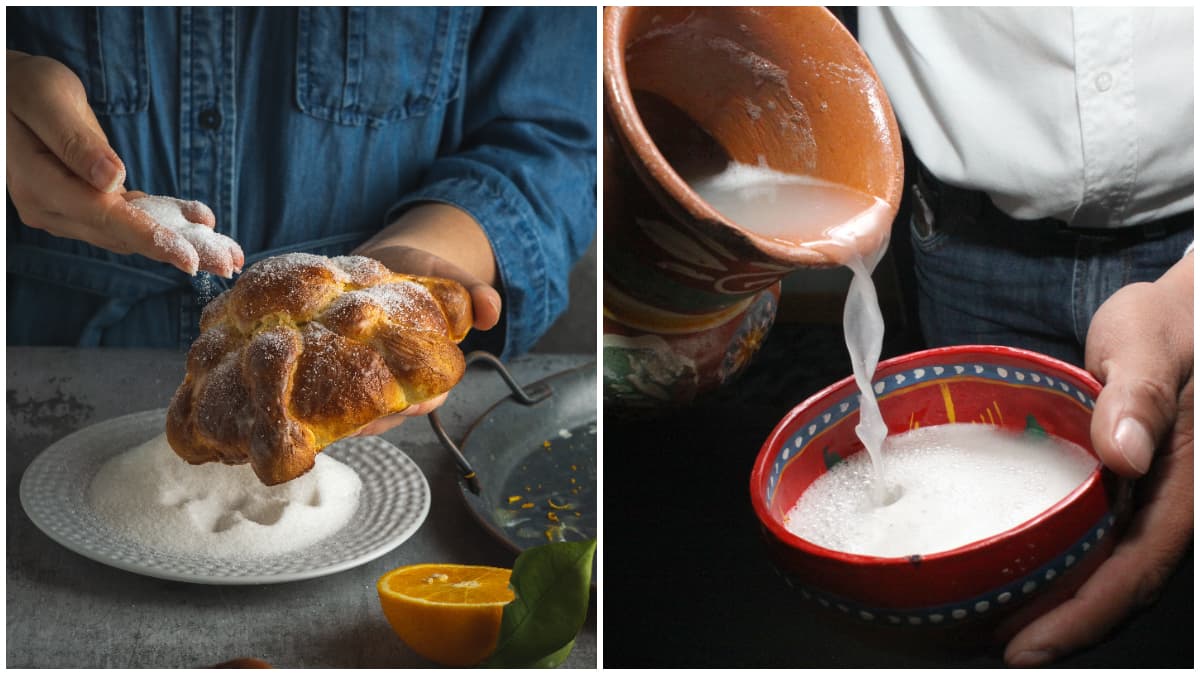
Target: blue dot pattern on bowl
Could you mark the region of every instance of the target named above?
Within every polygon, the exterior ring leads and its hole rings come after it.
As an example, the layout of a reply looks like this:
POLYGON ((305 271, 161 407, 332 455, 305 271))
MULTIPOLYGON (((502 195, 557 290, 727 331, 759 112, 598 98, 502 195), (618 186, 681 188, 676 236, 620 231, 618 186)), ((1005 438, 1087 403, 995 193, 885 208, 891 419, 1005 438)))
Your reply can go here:
POLYGON ((1114 514, 1106 513, 1086 534, 1051 561, 1014 581, 979 595, 954 603, 923 607, 902 609, 870 607, 804 585, 793 577, 783 574, 789 585, 799 590, 804 598, 813 601, 826 609, 835 609, 865 622, 890 625, 927 626, 932 627, 983 618, 1003 608, 1015 606, 1063 576, 1071 567, 1099 548, 1098 544, 1109 534, 1116 521, 1114 514))
MULTIPOLYGON (((926 366, 888 375, 873 382, 873 388, 878 398, 931 382, 968 377, 978 378, 1016 385, 1038 387, 1072 397, 1089 410, 1094 408, 1094 399, 1071 383, 1038 371, 986 363, 960 363, 941 366, 926 366)), ((798 430, 783 444, 774 459, 768 479, 766 502, 770 503, 782 472, 789 462, 802 454, 811 441, 859 409, 859 392, 855 392, 816 415, 810 423, 798 430)))

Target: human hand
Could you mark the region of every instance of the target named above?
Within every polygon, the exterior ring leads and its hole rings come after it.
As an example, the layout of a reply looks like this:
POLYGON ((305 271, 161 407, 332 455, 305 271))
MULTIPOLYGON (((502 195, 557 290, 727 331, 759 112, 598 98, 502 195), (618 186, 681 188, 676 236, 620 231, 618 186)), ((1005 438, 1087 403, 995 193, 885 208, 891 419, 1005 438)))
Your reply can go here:
POLYGON ((383 263, 394 272, 419 276, 438 277, 457 281, 467 289, 471 297, 473 316, 473 327, 477 330, 489 330, 499 322, 501 302, 499 293, 488 283, 454 263, 423 249, 401 244, 390 244, 383 246, 362 247, 354 253, 371 257, 383 263))
MULTIPOLYGON (((126 191, 123 185, 126 175, 124 164, 111 147, 90 106, 80 79, 60 62, 11 50, 7 51, 7 120, 6 175, 8 190, 23 223, 59 237, 77 239, 120 254, 136 253, 174 266, 191 275, 201 268, 220 274, 223 263, 207 264, 183 235, 158 223, 148 214, 128 203, 146 194, 126 191)), ((212 227, 214 219, 207 207, 200 205, 184 212, 188 220, 212 227)))
POLYGON ((1004 659, 1012 666, 1039 666, 1101 639, 1129 613, 1152 602, 1187 548, 1193 534, 1193 390, 1193 254, 1189 254, 1156 282, 1126 285, 1101 306, 1092 321, 1086 341, 1086 367, 1105 385, 1097 399, 1091 427, 1092 444, 1105 465, 1118 474, 1139 479, 1137 507, 1127 531, 1110 556, 1069 600, 1028 625, 1009 642, 1004 659))
MULTIPOLYGON (((500 321, 501 297, 492 285, 495 277, 495 264, 490 244, 479 225, 463 211, 445 204, 422 204, 410 210, 399 220, 359 247, 354 253, 378 259, 395 272, 423 276, 447 278, 460 282, 471 295, 474 329, 489 330, 500 321)), ((397 426, 410 417, 428 414, 444 403, 448 393, 389 416, 373 421, 355 435, 377 435, 397 426)))
POLYGON ((208 206, 198 201, 184 200, 166 196, 153 196, 137 191, 129 191, 123 195, 131 205, 151 216, 157 224, 182 236, 185 244, 193 250, 183 252, 189 260, 196 259, 199 268, 228 279, 236 272, 240 271, 244 263, 244 254, 240 246, 232 239, 215 231, 215 216, 208 206))

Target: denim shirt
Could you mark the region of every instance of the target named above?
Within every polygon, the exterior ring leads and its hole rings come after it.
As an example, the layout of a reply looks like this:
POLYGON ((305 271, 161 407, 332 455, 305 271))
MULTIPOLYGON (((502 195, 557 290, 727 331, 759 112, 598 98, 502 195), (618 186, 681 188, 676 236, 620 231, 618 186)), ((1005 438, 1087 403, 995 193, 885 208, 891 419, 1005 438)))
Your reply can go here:
MULTIPOLYGON (((595 236, 596 68, 595 8, 57 8, 8 8, 7 48, 58 59, 78 75, 108 139, 127 166, 127 188, 203 201, 216 213, 217 230, 240 242, 248 263, 296 249, 333 256, 346 253, 416 202, 444 202, 465 210, 483 226, 495 252, 505 309, 500 325, 470 345, 510 356, 527 351, 566 306, 568 270, 595 236)), ((7 227, 8 343, 186 347, 197 335, 200 309, 231 283, 204 272, 192 277, 144 257, 121 255, 22 226, 9 198, 7 227)))

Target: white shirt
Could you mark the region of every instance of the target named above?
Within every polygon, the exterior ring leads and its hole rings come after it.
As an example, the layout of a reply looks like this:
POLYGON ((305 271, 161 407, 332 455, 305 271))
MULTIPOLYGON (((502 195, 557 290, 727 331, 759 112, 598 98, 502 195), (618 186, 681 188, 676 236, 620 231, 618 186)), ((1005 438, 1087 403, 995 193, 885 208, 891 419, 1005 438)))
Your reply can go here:
POLYGON ((1193 208, 1194 26, 1192 9, 1074 8, 1009 7, 997 8, 860 7, 859 38, 884 84, 901 126, 922 163, 943 182, 988 193, 998 208, 1018 219, 1053 217, 1079 227, 1115 227, 1140 224, 1193 208))

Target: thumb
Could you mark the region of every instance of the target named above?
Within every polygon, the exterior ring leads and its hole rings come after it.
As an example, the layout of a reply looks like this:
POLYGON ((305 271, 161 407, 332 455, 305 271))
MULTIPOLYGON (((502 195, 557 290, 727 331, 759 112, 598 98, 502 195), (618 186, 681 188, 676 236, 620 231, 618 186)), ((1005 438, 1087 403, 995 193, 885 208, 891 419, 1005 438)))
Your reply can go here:
POLYGON ((55 144, 48 146, 74 173, 101 192, 113 193, 125 182, 126 170, 122 161, 110 145, 91 109, 84 101, 78 101, 74 116, 65 111, 62 123, 73 126, 59 126, 61 130, 55 144))
POLYGON ((492 328, 498 323, 501 316, 501 297, 498 291, 491 286, 483 283, 475 283, 468 287, 472 300, 474 317, 473 326, 479 330, 487 330, 492 328))
POLYGON ((1087 368, 1105 385, 1096 400, 1091 429, 1093 446, 1104 464, 1121 475, 1137 478, 1148 471, 1156 449, 1172 429, 1178 412, 1178 393, 1190 368, 1182 368, 1165 341, 1146 334, 1147 322, 1134 319, 1144 307, 1133 307, 1147 300, 1138 292, 1143 289, 1130 286, 1115 294, 1096 314, 1089 331, 1086 348, 1087 368))
POLYGON ((25 92, 10 90, 9 111, 23 122, 56 157, 76 175, 101 192, 112 193, 124 182, 126 174, 124 163, 110 145, 86 98, 86 94, 77 76, 62 64, 48 59, 41 59, 38 74, 42 81, 38 87, 25 92))
POLYGON ((1107 382, 1097 399, 1092 422, 1091 434, 1093 445, 1104 464, 1119 474, 1134 477, 1145 475, 1149 469, 1155 450, 1171 429, 1175 418, 1175 400, 1174 389, 1138 370, 1140 365, 1127 358, 1120 361, 1108 361, 1102 380, 1107 382))

